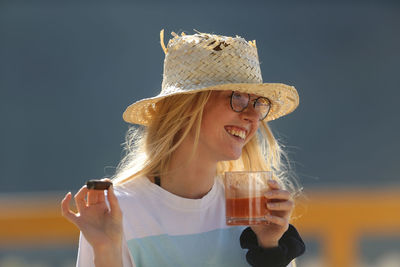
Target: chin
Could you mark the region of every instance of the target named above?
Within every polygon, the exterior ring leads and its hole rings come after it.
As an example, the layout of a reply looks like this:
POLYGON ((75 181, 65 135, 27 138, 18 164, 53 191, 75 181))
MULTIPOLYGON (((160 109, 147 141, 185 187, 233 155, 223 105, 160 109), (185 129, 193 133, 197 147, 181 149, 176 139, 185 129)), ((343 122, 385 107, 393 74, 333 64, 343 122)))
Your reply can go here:
POLYGON ((242 151, 237 151, 239 152, 233 152, 230 154, 225 156, 224 162, 225 161, 237 160, 241 157, 242 151))

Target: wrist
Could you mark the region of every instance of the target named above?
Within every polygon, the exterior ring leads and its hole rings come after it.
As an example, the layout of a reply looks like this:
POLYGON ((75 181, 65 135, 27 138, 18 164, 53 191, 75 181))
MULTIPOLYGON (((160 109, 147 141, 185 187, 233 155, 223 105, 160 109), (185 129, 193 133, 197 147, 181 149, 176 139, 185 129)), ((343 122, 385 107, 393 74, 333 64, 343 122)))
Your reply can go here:
POLYGON ((277 239, 277 241, 267 240, 262 240, 257 237, 258 245, 263 248, 265 249, 277 247, 279 246, 279 243, 277 239))
POLYGON ((96 267, 120 266, 122 267, 122 250, 121 246, 101 246, 103 247, 98 247, 94 248, 94 262, 96 267))

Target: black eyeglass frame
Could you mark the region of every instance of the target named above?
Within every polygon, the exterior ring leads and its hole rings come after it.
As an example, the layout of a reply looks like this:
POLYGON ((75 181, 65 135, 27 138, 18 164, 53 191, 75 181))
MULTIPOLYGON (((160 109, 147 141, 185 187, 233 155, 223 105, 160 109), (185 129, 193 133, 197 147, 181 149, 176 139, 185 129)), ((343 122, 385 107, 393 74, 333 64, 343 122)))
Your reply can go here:
POLYGON ((248 106, 250 102, 251 101, 253 101, 253 108, 256 109, 256 103, 260 100, 258 99, 263 99, 267 101, 269 105, 269 107, 268 111, 264 117, 259 119, 259 121, 263 121, 268 115, 271 109, 271 101, 267 98, 263 97, 259 97, 255 99, 252 100, 250 100, 251 98, 250 94, 246 94, 248 95, 248 99, 247 104, 243 109, 239 110, 235 110, 233 106, 233 95, 236 93, 244 94, 239 92, 233 91, 232 92, 230 99, 230 103, 231 109, 235 112, 240 113, 244 111, 248 106))

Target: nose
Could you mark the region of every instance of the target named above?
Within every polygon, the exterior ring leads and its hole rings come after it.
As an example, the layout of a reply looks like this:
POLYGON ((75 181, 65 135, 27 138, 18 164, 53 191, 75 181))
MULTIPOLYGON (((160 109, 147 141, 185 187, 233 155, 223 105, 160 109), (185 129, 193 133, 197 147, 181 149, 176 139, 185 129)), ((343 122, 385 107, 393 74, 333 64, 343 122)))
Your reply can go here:
POLYGON ((251 103, 249 103, 249 104, 240 114, 241 118, 244 120, 252 122, 258 122, 259 120, 259 115, 257 111, 255 109, 251 103))

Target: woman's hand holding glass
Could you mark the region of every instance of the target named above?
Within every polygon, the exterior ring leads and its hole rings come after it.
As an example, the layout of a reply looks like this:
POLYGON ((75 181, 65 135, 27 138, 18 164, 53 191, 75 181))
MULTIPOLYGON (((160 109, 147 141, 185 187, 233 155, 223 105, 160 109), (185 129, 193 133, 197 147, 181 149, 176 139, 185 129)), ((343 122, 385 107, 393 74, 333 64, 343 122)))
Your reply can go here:
POLYGON ((265 248, 277 247, 279 240, 288 229, 290 217, 294 208, 294 203, 291 198, 291 194, 287 190, 281 189, 280 185, 274 180, 269 180, 268 183, 270 189, 265 195, 266 199, 266 203, 269 213, 266 218, 269 222, 268 224, 260 225, 256 225, 250 226, 257 236, 259 245, 265 248))
POLYGON ((78 213, 71 211, 69 204, 73 195, 69 192, 62 201, 62 212, 63 216, 76 225, 93 248, 96 266, 122 266, 122 213, 112 186, 109 187, 107 197, 109 207, 106 202, 104 190, 98 190, 88 189, 85 184, 78 192, 74 198, 78 213))

